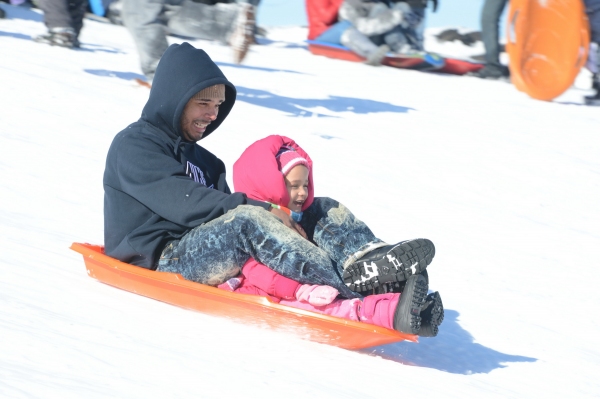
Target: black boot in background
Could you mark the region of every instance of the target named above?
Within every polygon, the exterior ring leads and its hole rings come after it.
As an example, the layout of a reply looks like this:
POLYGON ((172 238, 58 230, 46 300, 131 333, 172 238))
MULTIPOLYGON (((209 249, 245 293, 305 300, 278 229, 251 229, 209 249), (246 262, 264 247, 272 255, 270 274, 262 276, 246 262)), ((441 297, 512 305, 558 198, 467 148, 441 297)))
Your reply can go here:
POLYGON ((466 76, 477 77, 477 78, 495 80, 509 80, 510 76, 509 68, 503 65, 490 64, 486 64, 483 68, 477 71, 467 73, 466 76))
POLYGON ((600 106, 600 73, 597 73, 593 75, 593 79, 592 88, 597 92, 593 95, 587 96, 584 97, 585 103, 586 105, 599 106, 600 106))

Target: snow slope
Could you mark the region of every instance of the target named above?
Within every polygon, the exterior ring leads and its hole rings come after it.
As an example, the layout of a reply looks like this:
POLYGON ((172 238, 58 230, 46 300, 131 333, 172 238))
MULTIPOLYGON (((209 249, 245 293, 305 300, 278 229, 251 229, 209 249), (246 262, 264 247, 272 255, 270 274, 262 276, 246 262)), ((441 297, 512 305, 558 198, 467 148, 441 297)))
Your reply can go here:
POLYGON ((0 398, 371 398, 394 397, 492 398, 600 397, 599 261, 600 255, 600 109, 581 106, 590 83, 585 80, 553 102, 536 102, 506 83, 362 65, 313 56, 305 49, 303 28, 273 29, 262 45, 253 47, 244 65, 233 65, 229 48, 205 41, 192 41, 206 50, 239 89, 238 102, 224 124, 201 144, 220 156, 229 168, 250 143, 269 134, 285 134, 300 142, 316 163, 316 195, 338 198, 388 242, 424 236, 436 243, 436 257, 429 270, 432 289, 442 292, 447 315, 438 337, 417 343, 401 343, 358 351, 344 350, 174 307, 107 286, 87 277, 81 256, 67 249, 73 241, 103 243, 102 183, 105 155, 114 134, 138 118, 149 92, 130 81, 140 75, 135 47, 125 28, 86 19, 82 35, 83 49, 74 51, 34 43, 30 38, 45 31, 40 13, 0 3, 9 16, 0 23, 0 398))

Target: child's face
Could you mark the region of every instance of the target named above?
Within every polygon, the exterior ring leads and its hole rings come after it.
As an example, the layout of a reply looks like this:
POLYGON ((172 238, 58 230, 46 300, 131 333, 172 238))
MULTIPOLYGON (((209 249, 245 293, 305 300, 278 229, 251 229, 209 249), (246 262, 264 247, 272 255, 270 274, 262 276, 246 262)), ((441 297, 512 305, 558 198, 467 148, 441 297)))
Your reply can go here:
POLYGON ((303 165, 298 165, 293 168, 290 171, 285 177, 286 187, 290 197, 290 201, 287 207, 294 212, 302 212, 302 207, 308 196, 309 172, 308 168, 303 165))

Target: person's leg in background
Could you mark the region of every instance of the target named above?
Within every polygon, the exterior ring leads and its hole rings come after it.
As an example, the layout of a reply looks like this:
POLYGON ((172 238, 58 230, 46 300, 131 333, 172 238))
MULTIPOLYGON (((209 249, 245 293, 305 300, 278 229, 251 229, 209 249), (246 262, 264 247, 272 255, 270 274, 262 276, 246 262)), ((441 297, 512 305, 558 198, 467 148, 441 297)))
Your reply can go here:
POLYGON ((37 37, 33 40, 40 43, 69 48, 78 48, 80 45, 78 38, 80 32, 83 26, 83 20, 87 3, 85 0, 39 0, 39 7, 44 13, 44 20, 45 24, 48 29, 48 33, 37 37))
POLYGON ((141 68, 148 81, 151 82, 153 78, 159 61, 168 46, 167 37, 167 26, 168 18, 166 14, 166 8, 167 2, 164 0, 123 0, 122 18, 124 24, 133 38, 137 49, 141 68))
POLYGON ((184 0, 180 8, 169 19, 168 26, 169 32, 179 35, 201 39, 218 41, 231 47, 233 51, 233 55, 235 63, 241 63, 245 57, 251 44, 255 42, 254 35, 256 25, 255 22, 256 0, 252 1, 229 3, 219 3, 212 5, 200 3, 189 0, 184 0))
POLYGON ((590 29, 590 48, 588 56, 588 61, 586 66, 592 73, 592 88, 596 91, 594 95, 584 97, 587 105, 596 105, 600 106, 600 0, 587 0, 585 3, 590 29))
POLYGON ((509 74, 508 68, 500 63, 499 22, 508 0, 486 0, 483 6, 481 16, 481 25, 482 39, 485 49, 485 67, 478 71, 469 73, 468 75, 488 79, 496 79, 507 78, 509 74))

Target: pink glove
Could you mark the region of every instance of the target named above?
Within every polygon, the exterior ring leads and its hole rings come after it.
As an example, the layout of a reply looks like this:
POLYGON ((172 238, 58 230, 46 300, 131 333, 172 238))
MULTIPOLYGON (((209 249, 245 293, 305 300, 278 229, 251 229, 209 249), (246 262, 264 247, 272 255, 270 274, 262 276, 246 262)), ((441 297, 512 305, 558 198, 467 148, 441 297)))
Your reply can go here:
POLYGON ((295 293, 296 299, 300 301, 307 302, 314 306, 321 306, 330 304, 337 297, 339 293, 336 289, 330 286, 322 285, 312 285, 304 284, 299 286, 295 293))
POLYGON ((234 277, 217 286, 218 288, 233 292, 234 291, 240 286, 243 280, 243 276, 239 276, 241 277, 234 277))

